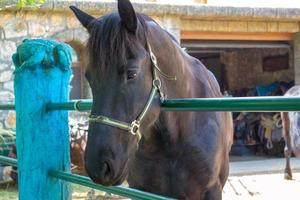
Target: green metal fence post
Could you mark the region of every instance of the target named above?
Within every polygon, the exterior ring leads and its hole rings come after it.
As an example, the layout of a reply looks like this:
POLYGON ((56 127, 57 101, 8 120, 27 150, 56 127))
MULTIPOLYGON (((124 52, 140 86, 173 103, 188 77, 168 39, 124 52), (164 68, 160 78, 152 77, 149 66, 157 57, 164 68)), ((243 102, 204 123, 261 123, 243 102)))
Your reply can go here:
POLYGON ((24 40, 22 44, 18 47, 17 51, 13 56, 13 60, 16 67, 14 84, 15 96, 15 104, 17 119, 16 126, 17 136, 16 140, 18 157, 18 172, 19 200, 61 200, 70 199, 69 188, 69 183, 48 176, 48 171, 53 169, 68 172, 70 171, 69 145, 68 126, 68 116, 67 111, 59 111, 47 112, 45 108, 47 103, 52 102, 63 102, 68 101, 71 59, 70 47, 64 44, 49 40, 36 39, 34 40, 24 40))

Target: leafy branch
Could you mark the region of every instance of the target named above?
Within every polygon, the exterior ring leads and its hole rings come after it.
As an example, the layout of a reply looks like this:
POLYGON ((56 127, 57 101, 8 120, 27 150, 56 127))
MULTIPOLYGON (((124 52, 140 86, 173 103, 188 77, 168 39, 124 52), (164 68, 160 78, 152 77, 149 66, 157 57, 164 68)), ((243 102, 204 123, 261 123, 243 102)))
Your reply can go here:
POLYGON ((32 7, 36 7, 40 4, 42 4, 46 2, 46 0, 0 0, 0 10, 10 7, 14 6, 23 7, 28 7, 26 6, 32 7))
POLYGON ((45 3, 45 0, 18 0, 17 5, 17 6, 21 7, 30 6, 37 6, 35 5, 39 4, 45 3))

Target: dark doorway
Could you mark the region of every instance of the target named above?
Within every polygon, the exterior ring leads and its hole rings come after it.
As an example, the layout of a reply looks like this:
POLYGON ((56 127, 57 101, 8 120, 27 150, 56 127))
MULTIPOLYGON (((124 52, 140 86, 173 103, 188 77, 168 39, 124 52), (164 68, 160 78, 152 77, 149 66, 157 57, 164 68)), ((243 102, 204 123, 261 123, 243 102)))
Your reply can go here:
POLYGON ((217 53, 211 53, 193 52, 189 52, 190 55, 200 60, 215 76, 220 86, 221 92, 224 92, 225 89, 226 91, 225 66, 221 61, 221 57, 220 53, 216 52, 217 53))

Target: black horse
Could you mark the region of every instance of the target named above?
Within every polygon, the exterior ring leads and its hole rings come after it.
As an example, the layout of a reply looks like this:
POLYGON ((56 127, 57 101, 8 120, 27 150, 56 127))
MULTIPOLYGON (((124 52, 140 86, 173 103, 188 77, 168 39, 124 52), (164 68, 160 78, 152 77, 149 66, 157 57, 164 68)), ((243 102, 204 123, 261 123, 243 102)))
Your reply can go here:
MULTIPOLYGON (((285 175, 285 179, 289 179, 288 180, 292 179, 292 172, 290 166, 290 158, 292 154, 292 151, 299 159, 300 157, 300 112, 284 112, 282 113, 281 113, 283 128, 283 135, 285 142, 285 147, 284 151, 286 160, 285 175)), ((291 88, 285 93, 285 96, 300 96, 300 86, 295 86, 291 88)))
POLYGON ((88 31, 90 35, 87 45, 88 62, 86 72, 86 77, 91 87, 93 96, 93 103, 91 112, 87 145, 85 155, 85 166, 88 174, 94 182, 105 185, 116 185, 122 183, 126 178, 130 187, 182 199, 222 199, 222 189, 228 177, 229 165, 229 153, 232 142, 232 121, 230 113, 220 112, 165 112, 160 109, 161 98, 221 97, 219 86, 213 74, 198 60, 190 56, 184 51, 172 36, 149 17, 135 12, 131 3, 127 0, 118 0, 118 13, 112 13, 97 19, 72 6, 70 7, 81 23, 88 31))

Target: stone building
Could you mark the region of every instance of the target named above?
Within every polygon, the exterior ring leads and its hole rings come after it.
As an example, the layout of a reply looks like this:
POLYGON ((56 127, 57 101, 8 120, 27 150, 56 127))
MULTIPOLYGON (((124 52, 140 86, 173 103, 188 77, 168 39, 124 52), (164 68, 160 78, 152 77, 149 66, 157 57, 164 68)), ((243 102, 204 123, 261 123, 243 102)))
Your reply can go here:
MULTIPOLYGON (((172 1, 171 5, 162 0, 138 0, 133 4, 137 11, 149 15, 177 38, 189 53, 203 61, 215 74, 223 90, 235 90, 267 84, 277 81, 294 81, 300 84, 300 8, 274 8, 210 6, 206 0, 193 0, 183 1, 187 4, 177 3, 181 1, 172 1)), ((86 31, 78 22, 69 9, 69 5, 74 5, 95 16, 101 16, 116 9, 115 1, 96 1, 88 0, 74 1, 61 0, 53 2, 49 0, 39 8, 20 8, 13 6, 0 6, 0 102, 13 102, 14 98, 13 91, 13 72, 14 68, 10 56, 16 51, 16 47, 26 38, 50 38, 68 43, 75 49, 73 67, 74 77, 72 81, 73 88, 71 92, 71 98, 90 98, 90 92, 83 75, 83 49, 88 36, 86 31)), ((0 128, 14 128, 14 112, 6 112, 0 111, 0 128)))

